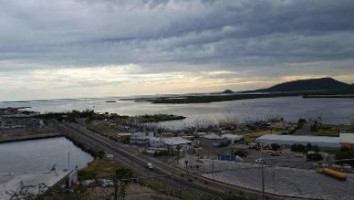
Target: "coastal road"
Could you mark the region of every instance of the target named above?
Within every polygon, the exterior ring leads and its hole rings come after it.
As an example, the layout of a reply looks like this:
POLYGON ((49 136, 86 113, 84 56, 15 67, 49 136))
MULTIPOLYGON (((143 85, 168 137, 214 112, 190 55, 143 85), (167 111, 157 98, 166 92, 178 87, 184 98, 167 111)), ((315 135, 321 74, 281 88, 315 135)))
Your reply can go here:
MULTIPOLYGON (((215 199, 219 199, 227 194, 237 194, 241 192, 255 196, 260 197, 263 195, 259 191, 242 188, 223 183, 191 173, 148 156, 142 154, 138 154, 133 150, 126 146, 108 139, 97 133, 95 133, 77 124, 67 123, 55 123, 55 127, 60 131, 69 131, 94 142, 98 145, 107 148, 118 156, 118 159, 129 166, 135 171, 145 176, 154 176, 161 175, 166 176, 172 185, 194 193, 214 197, 215 199), (154 166, 154 170, 150 170, 146 169, 146 162, 151 162, 154 166)), ((270 199, 299 199, 297 198, 281 196, 270 194, 265 195, 270 199)))

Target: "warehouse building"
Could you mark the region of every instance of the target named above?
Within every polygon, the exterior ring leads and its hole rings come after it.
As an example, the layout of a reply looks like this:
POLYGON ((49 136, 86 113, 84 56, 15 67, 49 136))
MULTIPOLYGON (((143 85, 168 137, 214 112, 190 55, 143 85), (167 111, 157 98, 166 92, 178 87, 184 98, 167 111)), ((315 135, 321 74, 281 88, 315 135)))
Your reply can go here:
POLYGON ((312 145, 316 145, 321 148, 335 149, 339 149, 341 147, 341 143, 339 137, 316 136, 300 136, 286 135, 282 135, 266 134, 256 139, 256 142, 262 144, 277 144, 286 146, 290 146, 294 144, 299 144, 306 145, 310 143, 312 145))
POLYGON ((186 150, 190 148, 192 143, 191 141, 184 139, 181 137, 171 137, 169 138, 162 138, 162 140, 165 144, 165 145, 171 149, 176 149, 178 145, 179 146, 181 147, 181 150, 186 150))

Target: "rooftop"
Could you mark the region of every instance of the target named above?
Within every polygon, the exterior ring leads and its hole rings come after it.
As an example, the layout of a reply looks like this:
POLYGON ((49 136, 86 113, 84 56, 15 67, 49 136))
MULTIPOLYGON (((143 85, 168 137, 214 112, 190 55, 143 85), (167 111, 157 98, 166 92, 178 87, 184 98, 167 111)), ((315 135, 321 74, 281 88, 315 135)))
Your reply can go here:
POLYGON ((309 143, 313 144, 311 145, 316 145, 320 147, 338 147, 340 146, 340 142, 339 137, 316 136, 300 136, 286 135, 282 135, 266 134, 256 139, 256 142, 265 143, 269 144, 272 143, 276 143, 286 145, 297 144, 301 144, 305 145, 309 143))
POLYGON ((339 138, 341 143, 353 143, 354 145, 354 133, 340 133, 340 137, 339 138))
POLYGON ((163 142, 168 145, 174 145, 185 144, 189 144, 192 142, 190 141, 180 137, 170 137, 168 138, 162 138, 163 142))

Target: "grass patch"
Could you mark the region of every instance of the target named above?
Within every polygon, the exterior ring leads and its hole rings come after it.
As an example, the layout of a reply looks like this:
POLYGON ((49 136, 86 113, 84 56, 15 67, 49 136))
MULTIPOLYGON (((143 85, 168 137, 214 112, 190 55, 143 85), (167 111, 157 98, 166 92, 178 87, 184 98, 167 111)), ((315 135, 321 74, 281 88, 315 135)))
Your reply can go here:
POLYGON ((316 127, 315 125, 311 127, 311 131, 313 132, 313 135, 318 136, 328 136, 337 137, 339 136, 339 132, 340 132, 339 128, 335 127, 327 126, 318 126, 316 127))
POLYGON ((321 129, 317 131, 316 131, 314 135, 319 136, 328 136, 335 137, 339 136, 339 130, 334 128, 330 129, 321 129))
POLYGON ((102 178, 108 178, 113 176, 115 171, 115 169, 119 168, 121 166, 118 165, 113 161, 102 159, 97 159, 95 160, 85 168, 79 170, 78 172, 78 176, 79 180, 93 179, 102 178))

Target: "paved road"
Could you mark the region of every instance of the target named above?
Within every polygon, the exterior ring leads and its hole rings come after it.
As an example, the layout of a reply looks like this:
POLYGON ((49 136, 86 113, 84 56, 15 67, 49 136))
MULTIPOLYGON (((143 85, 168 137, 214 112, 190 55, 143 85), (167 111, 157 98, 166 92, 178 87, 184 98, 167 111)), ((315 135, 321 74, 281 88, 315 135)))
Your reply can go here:
MULTIPOLYGON (((117 158, 118 158, 134 170, 148 176, 161 175, 168 177, 170 181, 186 190, 193 191, 194 194, 206 194, 217 198, 229 193, 237 193, 241 191, 260 197, 261 193, 257 191, 234 186, 216 181, 194 174, 189 173, 181 169, 165 163, 159 160, 140 154, 136 154, 136 152, 119 143, 109 140, 101 135, 88 130, 83 127, 76 124, 61 123, 61 124, 55 126, 60 130, 65 129, 85 137, 90 140, 94 141, 98 144, 107 148, 115 153, 117 158), (154 166, 154 170, 152 171, 146 169, 146 162, 151 162, 154 166)), ((288 198, 283 196, 279 196, 268 194, 269 199, 298 199, 296 198, 288 198)))
POLYGON ((311 126, 312 126, 314 122, 312 121, 307 121, 309 122, 305 122, 303 126, 301 126, 303 127, 295 131, 293 135, 311 135, 311 126))

